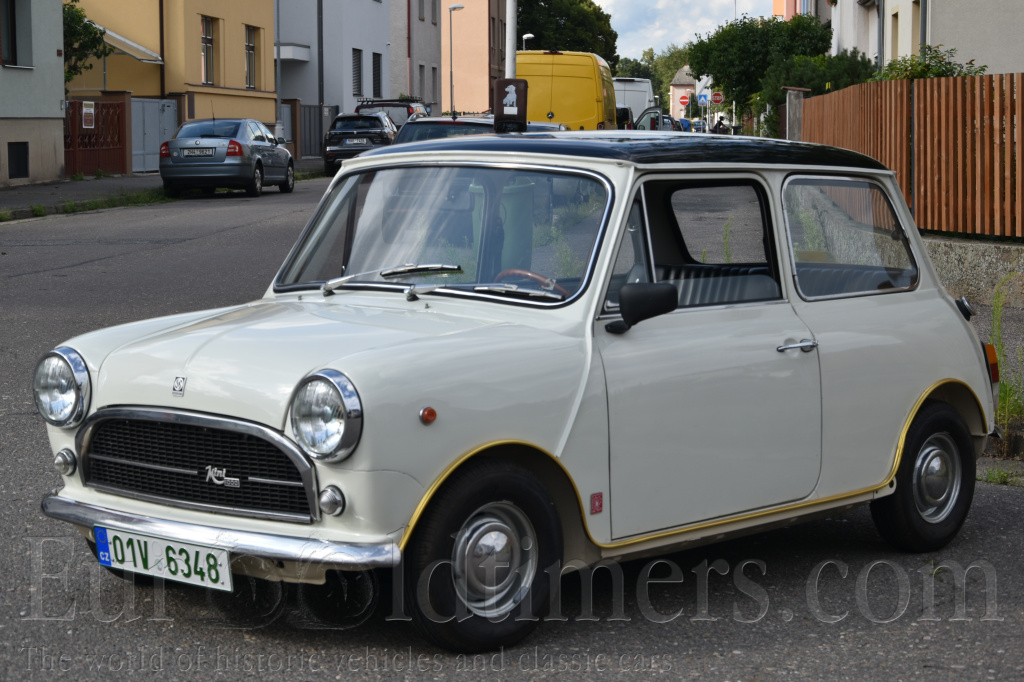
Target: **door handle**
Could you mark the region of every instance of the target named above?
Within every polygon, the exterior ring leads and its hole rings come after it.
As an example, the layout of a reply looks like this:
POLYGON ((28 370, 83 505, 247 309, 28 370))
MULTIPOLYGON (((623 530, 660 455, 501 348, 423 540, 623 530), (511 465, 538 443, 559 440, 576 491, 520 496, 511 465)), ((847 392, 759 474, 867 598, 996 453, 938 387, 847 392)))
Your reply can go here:
POLYGON ((818 346, 818 342, 816 340, 808 339, 804 339, 797 343, 782 345, 776 348, 778 352, 784 352, 793 349, 799 349, 804 352, 809 352, 818 346))

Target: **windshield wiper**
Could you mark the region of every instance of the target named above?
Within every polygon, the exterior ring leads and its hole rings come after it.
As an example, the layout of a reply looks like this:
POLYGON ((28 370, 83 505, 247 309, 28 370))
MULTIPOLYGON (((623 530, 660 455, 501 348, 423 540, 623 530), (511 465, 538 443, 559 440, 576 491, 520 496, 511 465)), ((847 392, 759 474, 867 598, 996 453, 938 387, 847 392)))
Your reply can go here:
POLYGON ((329 280, 320 287, 324 296, 331 295, 335 289, 357 278, 375 275, 385 279, 406 275, 431 274, 461 274, 463 271, 460 265, 440 264, 405 264, 400 266, 379 270, 375 270, 352 274, 329 280))
POLYGON ((541 298, 551 300, 560 301, 564 300, 564 296, 554 292, 541 289, 521 288, 514 284, 502 284, 498 285, 486 285, 474 286, 473 290, 479 292, 503 294, 523 298, 541 298))

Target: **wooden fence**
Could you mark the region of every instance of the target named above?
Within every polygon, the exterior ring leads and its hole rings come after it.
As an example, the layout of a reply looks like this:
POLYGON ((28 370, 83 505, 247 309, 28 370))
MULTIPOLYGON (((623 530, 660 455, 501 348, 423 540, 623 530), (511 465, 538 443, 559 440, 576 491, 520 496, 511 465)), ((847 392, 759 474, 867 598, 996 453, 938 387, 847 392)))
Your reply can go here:
POLYGON ((984 76, 867 83, 805 100, 803 107, 802 139, 860 151, 878 160, 895 172, 897 181, 913 211, 917 226, 928 230, 1024 238, 1024 74, 1001 74, 984 76))

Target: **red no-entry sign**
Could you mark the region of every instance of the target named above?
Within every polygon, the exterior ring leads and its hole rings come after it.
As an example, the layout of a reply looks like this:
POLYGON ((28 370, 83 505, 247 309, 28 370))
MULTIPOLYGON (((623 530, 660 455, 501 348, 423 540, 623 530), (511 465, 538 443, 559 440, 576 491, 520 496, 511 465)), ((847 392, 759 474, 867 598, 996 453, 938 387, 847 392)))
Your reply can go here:
POLYGON ((687 94, 684 94, 680 96, 679 101, 680 105, 684 106, 688 105, 689 101, 689 98, 687 94))
POLYGON ((715 104, 721 104, 724 100, 724 95, 720 92, 714 92, 712 95, 712 102, 715 104))

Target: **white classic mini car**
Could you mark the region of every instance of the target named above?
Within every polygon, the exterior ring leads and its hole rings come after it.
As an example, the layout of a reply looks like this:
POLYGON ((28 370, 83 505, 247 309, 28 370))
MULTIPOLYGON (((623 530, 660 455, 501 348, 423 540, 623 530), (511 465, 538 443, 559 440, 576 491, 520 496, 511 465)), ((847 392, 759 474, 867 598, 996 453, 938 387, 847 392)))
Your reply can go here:
POLYGON ((443 647, 473 652, 516 642, 538 624, 560 571, 719 539, 867 503, 884 539, 911 552, 935 550, 953 539, 967 516, 974 490, 975 460, 992 432, 998 366, 969 326, 970 305, 952 300, 937 280, 892 173, 870 158, 846 150, 778 141, 617 131, 467 137, 384 148, 345 163, 264 297, 250 304, 138 322, 75 337, 41 359, 33 385, 64 486, 43 499, 43 513, 76 525, 106 567, 224 590, 232 589, 232 574, 319 584, 332 572, 401 567, 406 607, 424 634, 443 647))

